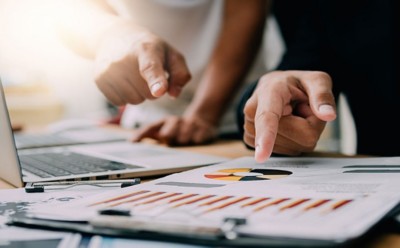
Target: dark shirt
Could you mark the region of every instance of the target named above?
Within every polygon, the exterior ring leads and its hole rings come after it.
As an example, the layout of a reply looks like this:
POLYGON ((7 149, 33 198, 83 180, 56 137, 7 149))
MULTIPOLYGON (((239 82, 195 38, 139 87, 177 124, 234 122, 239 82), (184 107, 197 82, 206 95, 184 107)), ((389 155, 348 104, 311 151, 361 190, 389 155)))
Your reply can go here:
MULTIPOLYGON (((340 92, 346 95, 354 118, 357 132, 357 153, 389 156, 400 155, 400 126, 396 121, 400 112, 400 68, 399 37, 400 13, 395 0, 363 0, 341 1, 326 0, 304 1, 277 0, 273 5, 273 13, 278 22, 285 45, 286 51, 277 69, 282 70, 317 70, 324 71, 330 74, 333 80, 333 88, 336 98, 340 92)), ((251 94, 254 87, 245 92, 238 113, 239 121, 239 128, 243 126, 242 113, 244 104, 251 94)))

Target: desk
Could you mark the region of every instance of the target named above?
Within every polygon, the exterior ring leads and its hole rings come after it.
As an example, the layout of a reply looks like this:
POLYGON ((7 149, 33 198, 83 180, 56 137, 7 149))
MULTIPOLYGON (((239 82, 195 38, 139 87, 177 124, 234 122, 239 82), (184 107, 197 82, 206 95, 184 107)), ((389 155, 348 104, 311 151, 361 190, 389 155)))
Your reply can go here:
MULTIPOLYGON (((223 140, 207 145, 188 147, 179 147, 175 149, 180 149, 195 152, 223 156, 230 158, 237 158, 243 156, 253 156, 254 152, 246 148, 241 141, 227 140, 223 140)), ((365 248, 400 248, 400 234, 386 232, 382 235, 376 237, 372 237, 368 242, 368 244, 363 244, 362 247, 365 248)), ((305 156, 332 157, 342 157, 345 155, 330 153, 312 152, 314 153, 305 154, 305 156)), ((5 182, 0 180, 0 189, 13 188, 13 187, 5 182)))

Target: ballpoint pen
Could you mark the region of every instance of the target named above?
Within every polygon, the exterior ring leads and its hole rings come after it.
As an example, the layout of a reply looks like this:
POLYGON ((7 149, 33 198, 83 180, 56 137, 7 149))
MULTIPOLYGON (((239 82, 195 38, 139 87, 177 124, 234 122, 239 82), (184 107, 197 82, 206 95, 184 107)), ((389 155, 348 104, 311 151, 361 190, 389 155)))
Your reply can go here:
POLYGON ((55 190, 60 189, 65 189, 77 186, 86 185, 101 187, 111 187, 120 186, 121 188, 130 186, 140 184, 140 178, 132 178, 134 179, 118 180, 104 180, 82 181, 72 181, 50 182, 37 182, 35 183, 31 182, 26 184, 25 188, 25 192, 29 193, 33 193, 44 192, 45 187, 52 187, 46 189, 51 189, 55 190))

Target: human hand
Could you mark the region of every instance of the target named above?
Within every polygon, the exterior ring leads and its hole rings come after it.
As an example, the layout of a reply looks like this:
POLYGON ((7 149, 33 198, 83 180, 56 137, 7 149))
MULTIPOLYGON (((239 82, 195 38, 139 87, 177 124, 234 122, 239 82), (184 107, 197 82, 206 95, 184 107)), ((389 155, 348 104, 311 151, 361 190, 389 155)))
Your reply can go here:
POLYGON ((99 46, 96 53, 95 66, 95 80, 98 87, 107 98, 111 102, 116 105, 133 104, 138 104, 147 99, 155 99, 167 93, 173 97, 178 97, 184 85, 190 80, 191 76, 183 56, 176 50, 160 38, 146 30, 128 23, 129 24, 121 25, 117 31, 110 32, 105 39, 99 46))
POLYGON ((184 117, 173 116, 169 116, 155 123, 149 125, 139 130, 132 139, 132 141, 136 142, 140 141, 145 138, 151 138, 170 145, 197 145, 207 143, 215 139, 217 135, 217 127, 198 116, 184 117))
POLYGON ((330 76, 324 72, 310 71, 277 71, 266 74, 261 78, 255 91, 252 96, 247 102, 244 109, 245 118, 244 131, 244 142, 248 145, 255 148, 255 158, 257 162, 262 162, 266 160, 271 156, 272 152, 279 154, 290 155, 298 155, 304 152, 309 152, 314 149, 323 130, 327 121, 333 121, 336 117, 336 109, 334 97, 332 90, 332 82, 330 76))

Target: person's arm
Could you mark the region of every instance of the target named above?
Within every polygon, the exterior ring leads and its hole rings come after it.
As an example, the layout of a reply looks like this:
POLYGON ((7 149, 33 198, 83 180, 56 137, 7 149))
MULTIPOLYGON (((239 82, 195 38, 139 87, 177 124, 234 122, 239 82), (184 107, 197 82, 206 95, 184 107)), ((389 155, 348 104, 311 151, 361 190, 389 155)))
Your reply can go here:
POLYGON ((163 40, 146 29, 116 15, 104 1, 84 0, 63 2, 65 11, 60 20, 63 32, 60 36, 68 46, 82 55, 95 59, 95 80, 98 87, 109 100, 116 105, 123 105, 128 103, 135 104, 141 103, 146 99, 154 99, 167 93, 173 97, 177 97, 185 84, 189 81, 191 77, 184 58, 180 53, 163 40))
POLYGON ((257 162, 262 162, 268 159, 273 152, 278 154, 291 155, 298 155, 304 152, 309 152, 314 149, 325 126, 327 121, 333 121, 336 117, 336 108, 334 96, 332 92, 332 82, 330 76, 324 72, 314 71, 274 71, 265 75, 260 79, 256 88, 244 107, 244 142, 249 146, 255 148, 255 158, 257 162))
POLYGON ((116 26, 123 21, 121 20, 105 0, 69 0, 65 1, 57 2, 52 3, 56 9, 60 9, 56 16, 56 30, 61 42, 74 52, 83 57, 89 59, 95 59, 97 49, 105 37, 104 36, 108 30, 116 26))
POLYGON ((259 49, 263 34, 267 13, 268 6, 268 1, 260 0, 250 0, 246 1, 238 0, 225 0, 223 23, 221 33, 209 63, 202 78, 201 82, 193 100, 185 113, 185 116, 201 116, 204 120, 212 125, 217 126, 221 118, 243 81, 259 49))
POLYGON ((133 140, 138 141, 146 137, 154 138, 166 143, 174 145, 203 144, 216 138, 218 126, 225 111, 232 100, 243 81, 259 49, 261 43, 269 5, 269 1, 259 0, 250 0, 246 1, 238 0, 226 0, 224 6, 224 11, 223 22, 220 34, 210 60, 194 97, 191 103, 186 110, 183 116, 170 116, 158 122, 148 126, 139 131, 133 140))

